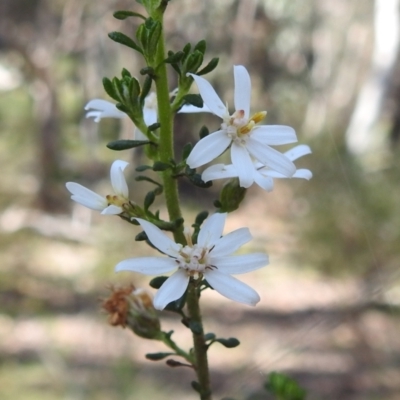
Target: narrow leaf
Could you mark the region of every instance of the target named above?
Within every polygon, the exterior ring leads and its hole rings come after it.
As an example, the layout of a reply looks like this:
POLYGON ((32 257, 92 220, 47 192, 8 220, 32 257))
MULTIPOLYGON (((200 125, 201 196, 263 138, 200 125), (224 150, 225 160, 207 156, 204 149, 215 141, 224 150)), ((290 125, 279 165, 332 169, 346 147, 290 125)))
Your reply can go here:
POLYGON ((153 191, 151 191, 147 193, 144 200, 144 209, 147 211, 149 208, 154 202, 156 196, 153 191))
POLYGON ((163 61, 166 63, 170 63, 172 64, 180 62, 183 58, 184 57, 184 53, 181 51, 176 52, 178 53, 172 53, 174 52, 169 53, 167 58, 163 61))
POLYGON ((112 39, 112 40, 118 43, 122 44, 135 50, 142 54, 143 54, 143 50, 130 38, 126 35, 120 32, 112 32, 107 35, 112 39))
POLYGON ((202 108, 204 103, 203 100, 199 94, 188 94, 183 97, 183 98, 186 103, 190 104, 196 106, 194 107, 202 108))
POLYGON ((161 360, 169 356, 174 355, 176 354, 174 353, 165 353, 159 352, 161 353, 149 353, 145 355, 146 358, 150 360, 155 361, 161 360))
POLYGON ((164 163, 160 161, 156 161, 153 166, 153 170, 156 171, 164 171, 171 168, 171 165, 166 163, 164 163))
POLYGON ((138 17, 144 20, 146 20, 146 17, 139 13, 138 13, 131 11, 118 11, 113 14, 114 18, 121 20, 123 20, 129 17, 138 17))
POLYGON ((202 332, 202 326, 199 322, 193 321, 189 321, 189 327, 192 332, 192 333, 197 334, 201 334, 202 332))
POLYGON ((201 179, 201 175, 196 173, 197 174, 189 175, 188 177, 191 182, 196 186, 202 188, 208 188, 212 186, 212 181, 206 182, 205 182, 201 179))
POLYGON ((168 278, 167 276, 159 276, 154 278, 153 278, 149 283, 150 286, 155 289, 159 289, 162 285, 168 278))
POLYGON ((143 241, 148 240, 147 234, 143 231, 139 233, 135 236, 135 241, 143 241))
POLYGON ((102 83, 103 81, 103 86, 107 94, 112 98, 117 101, 120 101, 120 99, 117 94, 110 79, 105 77, 104 76, 102 83))
POLYGON ((228 348, 232 348, 236 347, 241 344, 240 343, 238 339, 234 338, 230 338, 226 339, 222 338, 219 338, 214 341, 221 343, 224 347, 228 348))
POLYGON ((199 41, 196 45, 195 44, 194 50, 197 50, 204 54, 206 50, 206 41, 204 40, 199 41))
POLYGON ((214 70, 217 66, 219 62, 219 58, 213 58, 205 67, 196 73, 196 75, 204 75, 214 70))
POLYGON ((107 146, 109 149, 119 151, 133 148, 145 145, 151 143, 150 141, 144 140, 116 140, 118 141, 113 141, 108 143, 107 146))

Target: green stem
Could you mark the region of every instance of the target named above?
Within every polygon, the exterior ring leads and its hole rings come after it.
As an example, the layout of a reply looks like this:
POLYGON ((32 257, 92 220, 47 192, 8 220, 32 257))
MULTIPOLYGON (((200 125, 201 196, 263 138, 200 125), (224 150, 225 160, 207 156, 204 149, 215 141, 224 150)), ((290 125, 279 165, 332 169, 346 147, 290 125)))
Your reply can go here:
POLYGON ((188 287, 187 300, 187 304, 190 321, 192 324, 196 326, 195 333, 192 329, 193 342, 194 344, 195 366, 199 384, 201 389, 200 396, 201 400, 212 400, 209 376, 209 372, 207 354, 207 345, 205 341, 201 314, 199 304, 199 294, 196 282, 191 280, 188 287))
MULTIPOLYGON (((158 44, 155 62, 156 70, 155 68, 156 76, 155 80, 158 108, 158 112, 160 127, 159 152, 159 160, 165 163, 169 163, 171 159, 175 159, 174 155, 173 140, 173 122, 170 104, 170 99, 167 74, 166 65, 163 61, 165 58, 164 33, 162 29, 161 37, 158 44)), ((167 209, 169 214, 170 222, 182 217, 180 206, 177 182, 176 178, 172 177, 171 170, 162 171, 162 177, 164 185, 164 192, 167 209)), ((175 241, 182 244, 186 244, 186 240, 183 231, 183 225, 174 231, 174 237, 175 241)), ((162 24, 162 14, 157 18, 162 24)))
POLYGON ((174 350, 177 355, 182 357, 192 365, 194 365, 194 360, 192 356, 183 350, 171 339, 167 333, 163 332, 160 338, 164 343, 166 345, 173 350, 174 350))

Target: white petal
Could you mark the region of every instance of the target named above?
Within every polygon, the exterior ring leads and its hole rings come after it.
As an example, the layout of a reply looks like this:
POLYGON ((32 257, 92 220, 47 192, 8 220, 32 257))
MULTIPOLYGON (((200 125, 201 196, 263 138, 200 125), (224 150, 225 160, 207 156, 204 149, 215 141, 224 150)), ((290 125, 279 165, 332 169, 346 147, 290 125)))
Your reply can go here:
POLYGON ((206 106, 208 105, 203 104, 203 107, 197 107, 192 105, 186 104, 188 105, 183 105, 178 112, 179 113, 199 113, 206 112, 211 113, 211 110, 206 106))
POLYGON ((297 137, 294 129, 288 126, 278 125, 262 125, 254 128, 252 132, 251 131, 251 136, 258 141, 268 145, 282 145, 297 142, 297 137))
POLYGON ((179 299, 183 295, 188 285, 189 281, 189 275, 183 269, 179 269, 166 280, 158 291, 154 299, 153 304, 155 308, 161 310, 165 308, 170 302, 179 299))
POLYGON ((228 255, 233 253, 239 249, 243 245, 251 240, 252 236, 248 228, 240 228, 220 238, 216 243, 214 247, 210 253, 210 256, 215 257, 220 257, 228 255))
POLYGON ((149 126, 157 122, 158 117, 157 110, 153 108, 148 108, 144 107, 143 112, 143 119, 147 126, 149 126))
POLYGON ((99 211, 103 210, 107 206, 107 202, 105 198, 77 183, 73 182, 67 182, 66 185, 67 189, 72 193, 71 199, 91 209, 99 211))
POLYGON ((281 173, 286 176, 291 177, 295 173, 296 169, 295 165, 284 155, 278 151, 250 137, 247 141, 246 146, 249 152, 259 161, 264 165, 281 173))
POLYGON ((263 189, 269 192, 273 190, 274 185, 273 180, 270 176, 267 176, 261 173, 259 172, 261 171, 256 171, 255 176, 254 174, 254 179, 257 185, 261 187, 263 189))
POLYGON ((95 110, 93 111, 89 111, 86 115, 86 117, 95 117, 95 121, 98 122, 102 118, 110 117, 113 118, 123 118, 127 115, 116 108, 115 104, 105 100, 99 99, 94 99, 86 103, 85 110, 95 110))
POLYGON ((268 256, 264 253, 251 253, 253 254, 238 255, 234 256, 218 257, 210 257, 210 263, 215 266, 216 266, 218 271, 225 274, 240 274, 249 272, 263 267, 269 264, 269 260, 268 256))
POLYGON ((223 153, 231 143, 231 139, 228 137, 224 131, 220 130, 213 133, 207 136, 202 139, 195 145, 190 154, 187 160, 187 164, 188 164, 190 168, 196 168, 205 164, 211 161, 223 153))
POLYGON ((249 118, 251 98, 251 82, 250 77, 248 72, 244 66, 238 65, 240 66, 234 66, 234 80, 235 84, 234 95, 234 103, 236 111, 240 110, 244 110, 245 116, 247 118, 249 118))
POLYGON ((117 160, 112 163, 110 173, 111 183, 115 193, 116 194, 125 198, 128 198, 129 195, 128 188, 123 172, 126 167, 129 163, 121 160, 117 160))
POLYGON ((116 215, 122 213, 124 210, 122 208, 112 204, 104 208, 104 209, 101 213, 101 214, 106 215, 116 215))
POLYGON ((90 111, 86 113, 86 118, 94 118, 94 122, 100 122, 102 116, 102 112, 100 111, 90 111))
POLYGON ((197 241, 198 245, 202 247, 212 247, 219 240, 222 235, 224 227, 227 214, 225 213, 215 213, 208 218, 203 224, 200 229, 197 241))
POLYGON ((298 145, 289 150, 284 153, 286 157, 287 157, 292 161, 293 161, 305 155, 310 154, 312 153, 310 147, 306 145, 298 145))
POLYGON ((177 257, 182 246, 176 243, 161 231, 158 227, 151 223, 145 220, 138 218, 136 218, 145 232, 148 238, 152 244, 162 252, 173 257, 177 257))
MULTIPOLYGON (((308 180, 310 180, 313 176, 311 171, 307 169, 297 169, 295 173, 291 178, 300 178, 308 180)), ((280 178, 278 179, 286 178, 290 178, 275 171, 271 170, 267 168, 263 168, 260 172, 263 176, 273 178, 280 178)))
POLYGON ((207 182, 212 180, 230 178, 239 176, 235 168, 232 164, 228 165, 220 164, 214 164, 204 170, 202 174, 202 181, 207 182))
POLYGON ((141 257, 139 258, 135 258, 124 260, 117 264, 115 268, 116 272, 124 271, 128 271, 137 272, 147 275, 156 275, 166 273, 171 271, 177 268, 177 265, 173 259, 164 257, 141 257))
POLYGON ((311 171, 307 169, 298 169, 292 177, 295 178, 300 178, 304 179, 309 180, 311 179, 313 175, 311 171))
POLYGON ((207 270, 204 275, 206 279, 214 289, 224 296, 232 300, 249 305, 254 306, 259 302, 260 298, 256 291, 244 283, 229 275, 220 272, 216 270, 207 270))
POLYGON ((246 148, 242 146, 232 142, 231 151, 231 157, 232 163, 236 170, 238 174, 240 186, 246 188, 250 187, 254 181, 254 171, 255 173, 254 165, 249 153, 246 148))
POLYGON ((228 111, 210 83, 205 79, 199 76, 192 74, 188 74, 194 79, 198 87, 198 89, 203 100, 206 105, 211 111, 213 113, 218 116, 222 118, 228 113, 228 111))

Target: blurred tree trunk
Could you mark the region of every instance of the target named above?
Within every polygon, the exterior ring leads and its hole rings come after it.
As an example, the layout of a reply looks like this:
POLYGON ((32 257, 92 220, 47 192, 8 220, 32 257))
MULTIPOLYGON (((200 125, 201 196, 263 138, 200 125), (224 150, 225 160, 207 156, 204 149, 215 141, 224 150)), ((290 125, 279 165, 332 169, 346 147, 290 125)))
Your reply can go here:
POLYGON ((356 155, 367 155, 374 152, 384 144, 387 144, 386 137, 382 136, 382 131, 374 129, 381 116, 385 97, 388 91, 388 87, 394 68, 399 46, 399 0, 375 0, 374 31, 374 45, 370 70, 359 93, 351 120, 346 133, 346 144, 349 151, 356 155))
POLYGON ((253 36, 253 26, 258 0, 240 0, 238 6, 235 24, 232 49, 232 59, 234 64, 239 65, 243 65, 248 64, 253 36))

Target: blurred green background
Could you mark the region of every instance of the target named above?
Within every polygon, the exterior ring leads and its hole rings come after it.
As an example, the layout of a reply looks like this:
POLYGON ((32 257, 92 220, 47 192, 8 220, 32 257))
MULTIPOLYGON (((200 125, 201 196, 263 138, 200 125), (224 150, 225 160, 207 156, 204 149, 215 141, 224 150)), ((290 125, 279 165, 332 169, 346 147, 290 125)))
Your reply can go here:
MULTIPOLYGON (((242 209, 229 215, 227 231, 248 225, 255 238, 248 250, 267 250, 272 261, 269 267, 243 278, 260 292, 263 301, 253 310, 205 292, 204 310, 206 329, 227 336, 236 335, 244 344, 233 350, 211 348, 210 357, 216 398, 269 399, 261 389, 270 370, 286 371, 308 390, 309 399, 400 399, 400 337, 399 333, 400 275, 400 135, 399 0, 227 0, 215 1, 171 0, 166 15, 167 48, 175 51, 206 38, 209 58, 220 57, 220 65, 209 77, 218 93, 232 105, 233 83, 232 65, 244 64, 252 76, 252 110, 268 110, 267 123, 294 126, 300 142, 312 146, 313 154, 298 161, 297 166, 311 169, 314 175, 310 182, 294 180, 278 182, 272 194, 251 187, 242 209)), ((0 0, 0 245, 2 253, 0 289, 0 399, 44 400, 61 399, 197 399, 190 390, 191 371, 173 369, 144 359, 145 352, 154 351, 153 343, 134 337, 129 332, 109 327, 98 300, 107 296, 107 285, 124 282, 146 287, 148 279, 131 274, 114 275, 113 267, 120 260, 146 252, 145 244, 134 242, 135 228, 116 218, 101 216, 71 202, 64 182, 73 180, 104 194, 109 190, 109 166, 117 156, 138 165, 143 160, 140 152, 115 153, 104 147, 109 140, 132 137, 133 127, 129 121, 104 119, 99 125, 85 118, 84 105, 92 98, 106 98, 100 79, 119 75, 123 66, 137 76, 144 63, 135 53, 112 42, 106 34, 117 29, 131 36, 140 20, 117 21, 111 12, 122 9, 142 11, 137 2, 124 0, 0 0)), ((178 115, 176 119, 177 152, 189 140, 194 141, 203 122, 215 131, 219 121, 211 116, 178 115)), ((187 222, 201 209, 213 209, 212 202, 218 195, 219 182, 205 191, 193 191, 184 181, 181 186, 187 222)), ((163 323, 189 345, 190 338, 174 316, 163 312, 163 323)), ((132 199, 141 200, 147 189, 134 183, 134 168, 128 169, 132 199)), ((171 70, 171 91, 177 84, 171 70)))

